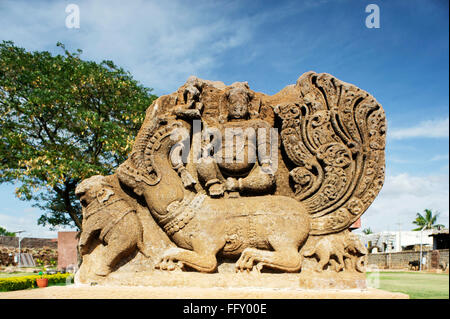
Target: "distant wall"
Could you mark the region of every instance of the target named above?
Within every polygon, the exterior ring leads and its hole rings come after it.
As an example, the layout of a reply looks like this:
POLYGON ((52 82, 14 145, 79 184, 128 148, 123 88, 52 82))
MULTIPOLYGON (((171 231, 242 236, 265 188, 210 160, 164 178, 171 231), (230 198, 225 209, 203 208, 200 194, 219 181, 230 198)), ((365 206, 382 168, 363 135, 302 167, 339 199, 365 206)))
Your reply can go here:
MULTIPOLYGON (((57 269, 64 269, 68 266, 76 267, 78 263, 77 248, 78 243, 77 232, 71 231, 65 232, 58 232, 58 238, 53 239, 41 238, 22 238, 21 243, 21 253, 30 253, 33 257, 35 261, 41 260, 44 265, 50 265, 52 260, 52 262, 57 260, 57 269)), ((14 260, 14 255, 19 252, 19 246, 18 237, 0 236, 0 266, 16 266, 17 264, 14 260)))
MULTIPOLYGON (((39 238, 32 238, 24 237, 21 241, 21 247, 26 248, 46 248, 57 249, 57 239, 39 238)), ((17 237, 4 236, 0 236, 0 247, 6 247, 19 248, 19 238, 17 237)))
MULTIPOLYGON (((30 253, 38 267, 40 263, 44 266, 52 266, 52 263, 57 261, 58 255, 56 249, 45 247, 47 248, 26 248, 28 247, 23 248, 21 247, 20 253, 30 253)), ((19 254, 19 249, 14 247, 0 246, 0 266, 17 266, 18 264, 14 258, 15 254, 19 254)))
POLYGON ((77 236, 78 232, 72 231, 65 232, 58 232, 58 264, 57 269, 64 269, 69 266, 76 267, 78 264, 78 259, 77 250, 78 240, 77 236))
MULTIPOLYGON (((368 254, 368 265, 377 265, 381 269, 400 269, 409 268, 409 261, 418 261, 420 257, 420 251, 406 251, 402 252, 380 253, 368 254)), ((449 249, 443 249, 439 251, 439 259, 438 264, 443 261, 447 266, 449 263, 449 249)), ((424 265, 424 269, 431 269, 431 262, 432 250, 422 252, 422 256, 426 258, 426 262, 424 265)))

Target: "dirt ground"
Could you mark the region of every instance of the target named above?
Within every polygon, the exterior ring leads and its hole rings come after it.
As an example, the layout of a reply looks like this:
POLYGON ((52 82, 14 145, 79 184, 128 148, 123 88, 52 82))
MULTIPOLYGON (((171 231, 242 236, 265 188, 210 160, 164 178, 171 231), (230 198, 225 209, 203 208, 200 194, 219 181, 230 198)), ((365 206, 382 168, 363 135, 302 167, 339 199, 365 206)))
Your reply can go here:
POLYGON ((189 288, 167 287, 141 287, 107 286, 85 286, 71 285, 69 286, 54 286, 45 288, 24 290, 7 292, 0 292, 0 299, 200 299, 292 299, 401 299, 408 298, 408 296, 400 293, 393 293, 370 288, 366 290, 361 290, 353 289, 338 291, 329 290, 325 291, 321 290, 278 289, 234 288, 189 288))

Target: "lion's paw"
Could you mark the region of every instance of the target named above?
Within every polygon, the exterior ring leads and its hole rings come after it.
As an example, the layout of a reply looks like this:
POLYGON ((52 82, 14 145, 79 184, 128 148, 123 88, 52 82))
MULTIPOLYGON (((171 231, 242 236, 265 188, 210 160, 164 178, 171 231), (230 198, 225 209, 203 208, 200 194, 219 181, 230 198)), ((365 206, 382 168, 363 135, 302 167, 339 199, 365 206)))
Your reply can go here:
POLYGON ((176 261, 172 259, 169 257, 164 257, 166 258, 162 258, 160 262, 159 262, 155 265, 155 269, 158 269, 166 271, 182 271, 184 266, 184 264, 180 261, 176 261))
POLYGON ((248 254, 244 251, 241 255, 237 262, 236 261, 235 268, 236 272, 249 272, 254 270, 254 268, 258 270, 258 267, 255 268, 254 262, 256 262, 251 254, 248 254))

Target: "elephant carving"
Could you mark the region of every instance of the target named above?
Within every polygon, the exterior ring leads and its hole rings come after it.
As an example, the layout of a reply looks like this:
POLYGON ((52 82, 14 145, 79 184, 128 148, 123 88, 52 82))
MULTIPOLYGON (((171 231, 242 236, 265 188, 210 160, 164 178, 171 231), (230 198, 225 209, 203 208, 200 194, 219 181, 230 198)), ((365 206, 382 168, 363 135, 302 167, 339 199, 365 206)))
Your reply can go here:
POLYGON ((100 276, 105 276, 109 274, 117 263, 124 257, 133 252, 137 247, 145 256, 142 240, 142 228, 135 209, 115 190, 111 182, 115 175, 105 177, 97 175, 89 178, 81 182, 76 189, 76 194, 80 200, 82 207, 83 220, 82 225, 82 232, 79 241, 79 249, 82 256, 88 254, 92 248, 92 244, 96 239, 101 241, 106 248, 100 259, 100 265, 95 273, 100 276))
POLYGON ((359 272, 364 272, 364 259, 367 252, 366 247, 362 244, 357 236, 348 231, 319 237, 316 239, 312 239, 310 243, 307 243, 307 247, 303 252, 303 256, 308 257, 315 257, 318 261, 316 271, 323 272, 325 265, 334 264, 335 270, 338 272, 345 269, 351 271, 355 270, 359 272))
POLYGON ((366 247, 362 243, 356 235, 350 232, 347 237, 346 245, 345 249, 347 254, 345 260, 347 269, 354 269, 361 273, 365 273, 365 256, 367 255, 368 251, 366 247))

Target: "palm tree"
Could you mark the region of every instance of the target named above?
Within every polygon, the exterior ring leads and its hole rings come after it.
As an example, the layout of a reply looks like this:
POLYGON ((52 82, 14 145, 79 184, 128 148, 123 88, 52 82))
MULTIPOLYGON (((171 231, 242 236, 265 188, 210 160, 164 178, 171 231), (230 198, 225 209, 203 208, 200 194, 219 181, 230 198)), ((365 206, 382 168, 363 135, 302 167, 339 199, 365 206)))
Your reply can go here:
POLYGON ((373 234, 373 232, 370 228, 366 228, 365 230, 364 228, 362 232, 367 235, 372 234, 373 234))
POLYGON ((419 231, 423 229, 434 229, 444 227, 444 225, 440 224, 436 224, 436 221, 439 215, 439 213, 435 213, 433 217, 433 212, 429 209, 425 209, 424 212, 425 212, 424 216, 419 213, 417 213, 417 217, 412 223, 420 227, 412 230, 414 231, 419 231))

